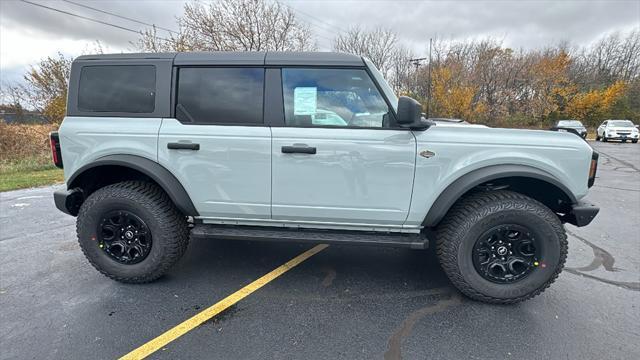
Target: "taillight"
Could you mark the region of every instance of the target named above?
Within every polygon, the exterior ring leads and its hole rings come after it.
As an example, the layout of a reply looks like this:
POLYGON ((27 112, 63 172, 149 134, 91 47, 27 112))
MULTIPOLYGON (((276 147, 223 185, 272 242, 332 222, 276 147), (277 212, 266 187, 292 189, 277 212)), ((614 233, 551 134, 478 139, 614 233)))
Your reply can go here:
POLYGON ((597 167, 599 155, 597 152, 593 151, 589 172, 588 185, 589 188, 593 186, 595 179, 597 171, 597 167))
POLYGON ((60 144, 59 140, 59 136, 57 132, 51 132, 50 135, 50 144, 52 155, 52 159, 55 166, 59 168, 63 168, 63 164, 62 160, 60 144))

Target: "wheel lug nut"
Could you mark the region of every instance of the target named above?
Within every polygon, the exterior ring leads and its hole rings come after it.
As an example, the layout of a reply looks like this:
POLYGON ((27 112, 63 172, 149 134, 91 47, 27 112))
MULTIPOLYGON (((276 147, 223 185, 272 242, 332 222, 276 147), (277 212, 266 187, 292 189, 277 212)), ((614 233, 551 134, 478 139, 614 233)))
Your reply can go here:
POLYGON ((497 256, 495 254, 491 254, 493 255, 491 256, 495 258, 497 256))
POLYGON ((505 260, 504 256, 503 258, 502 256, 501 260, 505 260))
POLYGON ((512 255, 512 253, 513 252, 509 251, 509 255, 512 255))

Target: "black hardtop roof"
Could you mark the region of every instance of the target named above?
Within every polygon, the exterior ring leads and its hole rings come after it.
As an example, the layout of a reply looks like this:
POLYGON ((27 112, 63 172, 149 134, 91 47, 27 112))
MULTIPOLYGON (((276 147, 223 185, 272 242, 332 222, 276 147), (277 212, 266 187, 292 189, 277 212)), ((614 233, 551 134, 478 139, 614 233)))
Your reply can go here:
POLYGON ((234 65, 277 66, 281 65, 286 66, 363 66, 365 61, 359 56, 345 53, 331 52, 178 52, 169 52, 165 53, 137 53, 84 55, 77 57, 74 61, 107 60, 173 60, 174 65, 234 65))

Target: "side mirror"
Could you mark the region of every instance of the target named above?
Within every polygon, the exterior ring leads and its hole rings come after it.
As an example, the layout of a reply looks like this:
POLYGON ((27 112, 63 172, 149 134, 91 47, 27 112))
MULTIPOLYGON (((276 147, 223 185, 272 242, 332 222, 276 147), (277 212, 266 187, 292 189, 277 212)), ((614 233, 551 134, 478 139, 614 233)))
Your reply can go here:
POLYGON ((401 96, 398 101, 397 118, 397 122, 399 126, 409 128, 413 130, 425 130, 434 124, 432 121, 423 118, 422 111, 422 107, 420 103, 414 99, 405 96, 401 96))
POLYGON ((422 116, 422 108, 420 103, 414 99, 404 96, 400 96, 398 103, 398 109, 397 113, 398 117, 397 121, 399 125, 403 126, 411 124, 419 121, 422 116))

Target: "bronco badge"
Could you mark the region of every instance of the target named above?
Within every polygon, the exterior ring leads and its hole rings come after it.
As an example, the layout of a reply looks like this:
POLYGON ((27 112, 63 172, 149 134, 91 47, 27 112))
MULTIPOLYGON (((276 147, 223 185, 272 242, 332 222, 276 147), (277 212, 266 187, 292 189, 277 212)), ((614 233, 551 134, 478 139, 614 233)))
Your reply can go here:
POLYGON ((421 157, 429 158, 433 157, 435 154, 436 153, 426 150, 424 150, 419 153, 421 157))

